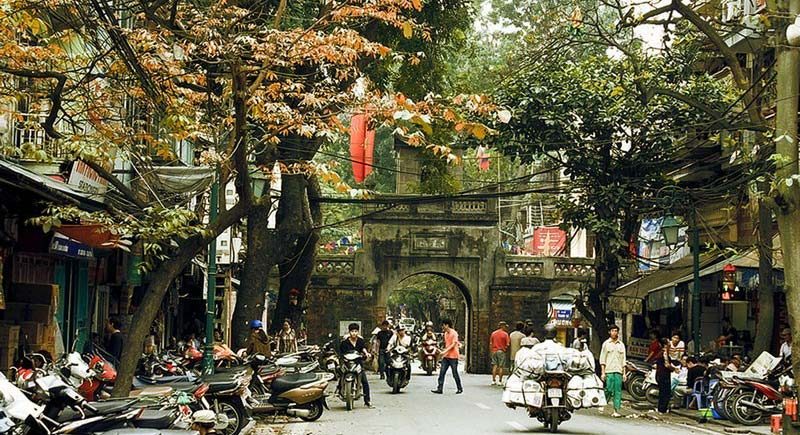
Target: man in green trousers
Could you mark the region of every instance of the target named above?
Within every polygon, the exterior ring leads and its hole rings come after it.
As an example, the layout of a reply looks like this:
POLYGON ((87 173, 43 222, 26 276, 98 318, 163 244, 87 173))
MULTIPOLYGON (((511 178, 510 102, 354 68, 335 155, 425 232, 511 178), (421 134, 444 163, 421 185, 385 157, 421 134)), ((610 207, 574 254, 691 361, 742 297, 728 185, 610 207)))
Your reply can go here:
POLYGON ((619 413, 621 406, 623 379, 625 367, 626 355, 626 351, 625 346, 619 338, 619 327, 615 325, 611 325, 609 329, 609 338, 602 345, 599 361, 602 373, 601 378, 605 383, 605 387, 606 397, 609 402, 613 402, 614 412, 612 417, 621 417, 619 413))

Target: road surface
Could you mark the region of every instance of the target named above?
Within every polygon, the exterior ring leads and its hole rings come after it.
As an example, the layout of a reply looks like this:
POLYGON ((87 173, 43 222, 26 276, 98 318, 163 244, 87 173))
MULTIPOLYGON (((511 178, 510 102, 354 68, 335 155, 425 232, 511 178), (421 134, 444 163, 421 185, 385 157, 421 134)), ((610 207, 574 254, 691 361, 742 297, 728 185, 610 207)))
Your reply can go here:
MULTIPOLYGON (((513 410, 506 407, 501 401, 502 387, 490 386, 490 376, 462 374, 464 393, 456 396, 454 382, 448 373, 444 395, 435 395, 429 391, 436 386, 436 376, 426 376, 415 371, 409 386, 399 394, 393 395, 385 382, 372 373, 369 377, 372 394, 373 409, 366 409, 360 401, 352 412, 345 411, 344 403, 331 394, 328 399, 331 410, 326 412, 317 422, 309 423, 293 420, 279 428, 281 435, 352 434, 437 435, 547 433, 542 424, 534 419, 530 419, 522 409, 513 410)), ((568 434, 648 435, 713 434, 722 432, 720 427, 712 425, 692 426, 690 420, 674 419, 667 421, 657 421, 650 419, 654 415, 626 410, 628 417, 618 418, 592 410, 577 412, 559 427, 559 433, 568 434)))

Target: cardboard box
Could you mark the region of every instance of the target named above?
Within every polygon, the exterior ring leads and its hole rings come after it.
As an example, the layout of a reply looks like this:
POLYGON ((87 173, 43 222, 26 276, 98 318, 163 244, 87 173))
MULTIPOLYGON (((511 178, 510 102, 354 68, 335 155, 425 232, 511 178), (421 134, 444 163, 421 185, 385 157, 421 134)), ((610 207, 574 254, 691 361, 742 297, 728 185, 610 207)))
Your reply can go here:
POLYGON ((43 341, 46 325, 36 322, 19 322, 19 326, 21 334, 27 336, 27 343, 40 343, 43 341))
POLYGON ((27 303, 7 302, 4 314, 6 321, 19 322, 27 321, 38 322, 44 324, 50 324, 53 322, 54 312, 54 305, 35 304, 27 303))
POLYGON ((57 306, 58 302, 59 286, 52 284, 12 284, 12 285, 6 296, 7 302, 12 302, 34 304, 48 305, 57 306))
POLYGON ((19 343, 20 327, 16 325, 6 324, 0 324, 0 347, 4 347, 15 348, 19 343))

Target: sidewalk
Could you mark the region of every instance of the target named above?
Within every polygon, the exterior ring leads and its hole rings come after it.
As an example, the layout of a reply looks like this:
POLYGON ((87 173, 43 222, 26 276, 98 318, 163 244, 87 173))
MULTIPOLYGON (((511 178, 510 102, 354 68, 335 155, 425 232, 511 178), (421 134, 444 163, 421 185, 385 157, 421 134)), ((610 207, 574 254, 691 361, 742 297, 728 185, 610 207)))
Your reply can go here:
MULTIPOLYGON (((731 422, 727 420, 718 420, 711 418, 707 420, 706 426, 714 425, 722 429, 723 433, 740 434, 771 435, 770 427, 769 424, 765 424, 753 426, 745 426, 731 422)), ((693 424, 698 424, 699 420, 697 410, 681 409, 672 409, 671 413, 684 418, 692 420, 693 424)))

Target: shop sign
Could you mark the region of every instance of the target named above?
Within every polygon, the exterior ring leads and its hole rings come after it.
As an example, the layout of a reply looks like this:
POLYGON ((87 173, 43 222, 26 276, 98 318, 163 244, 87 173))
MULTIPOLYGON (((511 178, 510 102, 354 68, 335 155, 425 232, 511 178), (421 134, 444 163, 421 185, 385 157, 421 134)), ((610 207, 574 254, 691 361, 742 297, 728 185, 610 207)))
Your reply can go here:
POLYGON ((106 192, 108 187, 108 181, 102 177, 84 162, 80 160, 76 160, 73 164, 68 180, 68 184, 84 192, 97 195, 94 199, 98 201, 103 201, 103 196, 106 192))
POLYGON ((571 303, 567 303, 551 302, 549 308, 549 317, 551 324, 558 326, 572 326, 573 307, 571 303))
POLYGON ((650 343, 648 339, 638 338, 631 337, 626 346, 627 354, 630 357, 634 357, 643 359, 647 357, 650 343))
POLYGON ((54 235, 50 244, 49 250, 51 253, 79 259, 90 259, 94 258, 92 248, 87 245, 81 243, 56 232, 54 235))
POLYGON ((675 287, 673 286, 668 288, 651 292, 647 296, 648 311, 653 311, 675 307, 675 287))

